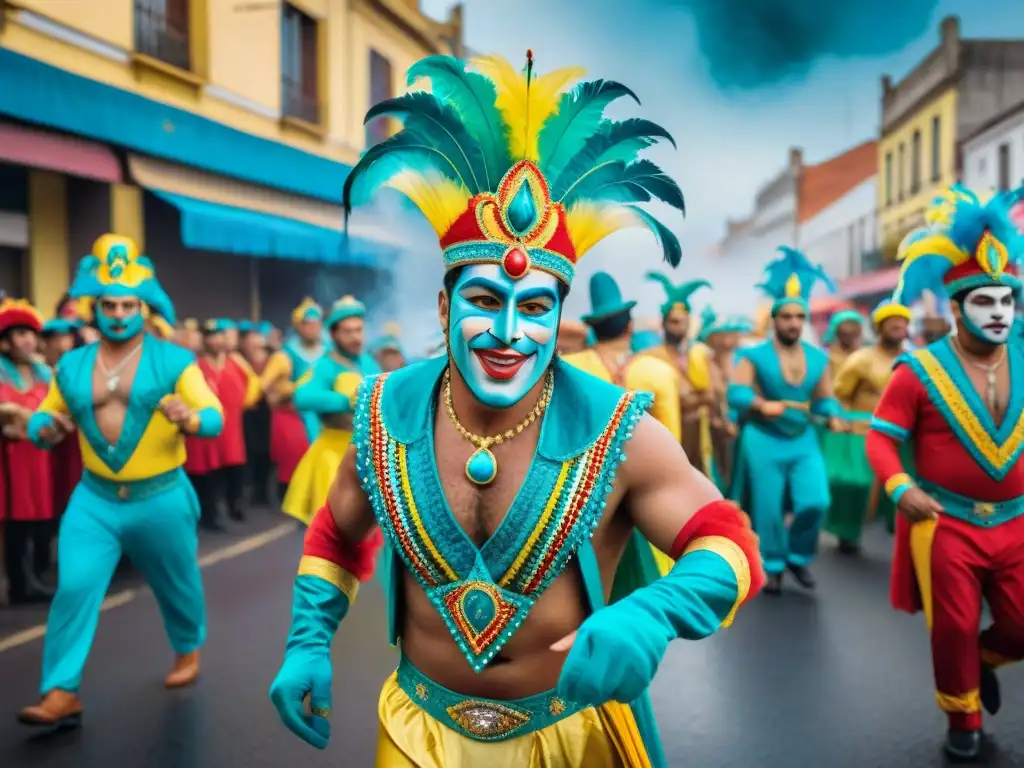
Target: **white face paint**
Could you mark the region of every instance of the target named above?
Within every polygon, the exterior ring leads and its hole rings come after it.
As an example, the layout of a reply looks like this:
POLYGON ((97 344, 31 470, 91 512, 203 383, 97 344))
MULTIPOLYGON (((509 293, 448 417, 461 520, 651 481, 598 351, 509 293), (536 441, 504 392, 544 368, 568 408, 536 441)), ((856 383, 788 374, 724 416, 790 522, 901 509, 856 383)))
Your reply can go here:
POLYGON ((983 340, 992 344, 1005 344, 1009 339, 1015 315, 1015 300, 1012 288, 1005 286, 987 286, 974 289, 968 293, 963 302, 963 315, 969 330, 983 340))

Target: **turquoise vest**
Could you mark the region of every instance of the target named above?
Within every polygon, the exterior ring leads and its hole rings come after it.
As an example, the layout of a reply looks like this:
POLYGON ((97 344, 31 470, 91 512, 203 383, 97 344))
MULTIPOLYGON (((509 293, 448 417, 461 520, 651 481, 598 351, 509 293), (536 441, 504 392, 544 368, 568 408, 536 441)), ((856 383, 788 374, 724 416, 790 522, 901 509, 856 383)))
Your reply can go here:
MULTIPOLYGON (((825 352, 805 342, 800 342, 805 353, 806 373, 801 384, 791 384, 783 378, 780 362, 773 342, 769 340, 737 352, 737 359, 748 358, 754 367, 756 388, 765 400, 806 403, 809 409, 812 402, 813 393, 823 375, 827 375, 828 357, 825 352)), ((761 430, 781 437, 794 438, 802 434, 810 424, 810 415, 808 411, 790 408, 781 417, 773 419, 758 419, 754 421, 761 430)))
MULTIPOLYGON (((323 355, 323 347, 314 355, 309 354, 297 339, 293 338, 288 341, 282 346, 282 350, 290 360, 291 366, 291 374, 290 381, 294 383, 299 381, 310 370, 323 355)), ((319 435, 321 427, 320 421, 316 414, 300 411, 299 414, 303 422, 309 443, 313 442, 319 435)))

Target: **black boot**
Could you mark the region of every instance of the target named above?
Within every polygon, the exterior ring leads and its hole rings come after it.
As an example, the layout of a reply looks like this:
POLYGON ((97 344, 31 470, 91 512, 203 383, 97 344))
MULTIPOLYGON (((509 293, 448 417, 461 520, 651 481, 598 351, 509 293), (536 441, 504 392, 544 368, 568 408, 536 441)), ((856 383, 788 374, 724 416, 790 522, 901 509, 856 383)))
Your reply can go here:
POLYGON ((855 556, 860 554, 860 545, 856 542, 843 540, 839 540, 837 548, 837 553, 848 556, 855 556))
POLYGON ((980 730, 963 730, 949 729, 944 747, 947 754, 955 760, 976 760, 981 754, 982 739, 980 730))
POLYGON ((233 521, 244 522, 246 518, 245 487, 245 465, 238 465, 224 468, 224 486, 229 516, 233 521))
POLYGON ((816 587, 816 582, 812 574, 807 566, 789 564, 787 568, 795 578, 800 585, 806 589, 812 590, 816 587))
POLYGON ((994 668, 983 663, 981 669, 980 696, 982 704, 986 712, 994 716, 1001 709, 1001 694, 999 681, 994 668))
POLYGON ((775 595, 780 595, 782 591, 783 573, 779 573, 777 574, 767 574, 766 581, 762 591, 766 594, 775 595))

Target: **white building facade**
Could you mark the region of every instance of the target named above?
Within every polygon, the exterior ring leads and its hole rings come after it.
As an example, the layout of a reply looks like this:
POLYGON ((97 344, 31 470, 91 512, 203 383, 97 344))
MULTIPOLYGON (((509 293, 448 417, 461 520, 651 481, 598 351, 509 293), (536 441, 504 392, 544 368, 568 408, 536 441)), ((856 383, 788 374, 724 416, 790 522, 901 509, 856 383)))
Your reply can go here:
POLYGON ((805 221, 798 223, 797 244, 812 263, 820 264, 831 278, 838 282, 861 272, 863 255, 877 248, 876 213, 877 177, 873 176, 850 190, 805 221))
POLYGON ((963 182, 971 189, 1012 189, 1024 183, 1024 103, 1021 103, 967 138, 962 143, 963 182))

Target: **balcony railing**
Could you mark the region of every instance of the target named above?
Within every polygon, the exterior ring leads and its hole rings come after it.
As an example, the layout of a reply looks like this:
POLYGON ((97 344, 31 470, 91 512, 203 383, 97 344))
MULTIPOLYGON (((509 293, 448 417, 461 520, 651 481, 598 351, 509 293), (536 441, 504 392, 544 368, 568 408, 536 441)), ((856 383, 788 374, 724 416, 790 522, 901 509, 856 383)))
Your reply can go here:
POLYGON ((318 99, 305 93, 300 82, 285 76, 282 80, 283 114, 287 116, 299 119, 312 125, 321 125, 321 105, 318 99))
POLYGON ((188 25, 170 23, 166 14, 156 9, 144 0, 135 0, 135 46, 137 52, 148 56, 184 70, 190 70, 191 64, 188 25), (178 26, 186 27, 181 30, 178 26))

